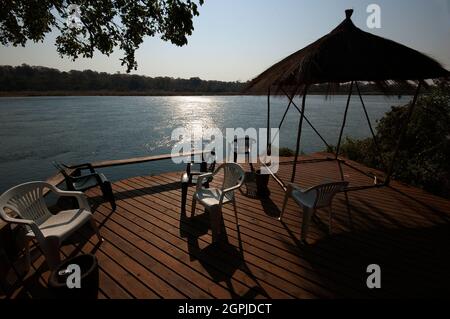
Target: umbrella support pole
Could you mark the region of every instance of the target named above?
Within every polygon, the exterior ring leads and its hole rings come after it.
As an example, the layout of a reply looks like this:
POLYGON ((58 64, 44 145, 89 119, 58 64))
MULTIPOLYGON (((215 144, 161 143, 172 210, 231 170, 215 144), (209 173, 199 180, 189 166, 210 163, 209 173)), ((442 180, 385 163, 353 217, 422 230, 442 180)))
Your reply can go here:
MULTIPOLYGON (((301 109, 295 104, 294 99, 295 94, 291 95, 282 90, 289 100, 289 102, 279 125, 280 129, 292 104, 300 114, 296 147, 294 159, 291 163, 293 164, 291 182, 295 181, 297 166, 296 164, 305 163, 311 163, 329 161, 337 161, 339 169, 341 180, 344 180, 344 176, 341 164, 342 164, 370 178, 374 178, 374 183, 370 185, 355 186, 346 188, 345 193, 346 201, 348 207, 348 199, 347 192, 358 191, 389 186, 395 162, 398 156, 401 145, 406 134, 407 129, 417 102, 418 97, 422 85, 422 81, 419 82, 413 100, 409 106, 406 119, 401 128, 398 141, 391 161, 388 168, 382 154, 381 149, 371 122, 357 81, 352 81, 347 99, 345 111, 334 158, 328 157, 321 159, 309 159, 300 160, 298 159, 300 151, 303 123, 304 119, 308 124, 321 139, 328 148, 329 145, 305 115, 305 111, 307 91, 308 87, 305 86, 302 98, 302 102, 301 109), (383 167, 387 168, 387 173, 385 179, 380 181, 375 174, 370 174, 361 170, 342 159, 339 159, 339 156, 343 133, 346 123, 349 108, 354 85, 355 85, 372 137, 377 152, 383 167)), ((270 122, 270 91, 269 89, 268 100, 268 119, 267 123, 269 128, 270 122)), ((271 144, 268 133, 268 150, 270 150, 271 144)))
POLYGON ((359 82, 355 82, 355 84, 361 103, 367 122, 371 133, 374 144, 382 165, 385 170, 386 171, 387 171, 387 167, 384 160, 376 135, 374 132, 368 113, 363 99, 360 90, 358 83, 359 82))
POLYGON ((293 183, 295 179, 297 162, 299 153, 300 151, 300 146, 302 130, 304 115, 306 100, 307 91, 308 87, 306 86, 305 86, 302 99, 302 109, 301 116, 299 122, 298 132, 296 145, 296 149, 292 174, 291 178, 291 182, 293 183))
MULTIPOLYGON (((309 159, 303 159, 297 160, 297 164, 317 163, 322 162, 335 161, 335 159, 333 158, 327 157, 327 158, 309 159)), ((290 161, 286 161, 280 162, 280 165, 289 164, 295 163, 294 162, 294 160, 290 161)))
POLYGON ((395 150, 393 155, 391 161, 387 174, 387 176, 385 182, 385 186, 389 186, 394 167, 396 159, 397 159, 401 145, 406 134, 407 128, 408 126, 416 105, 417 103, 418 96, 422 85, 422 81, 419 81, 413 100, 408 109, 408 111, 406 119, 401 129, 395 150))
POLYGON ((339 155, 342 137, 343 133, 346 123, 349 106, 352 94, 353 86, 354 82, 352 80, 350 87, 348 96, 342 124, 339 136, 338 143, 336 149, 335 158, 337 159, 339 155))
POLYGON ((270 87, 268 88, 267 105, 267 147, 267 155, 270 156, 271 154, 271 150, 270 131, 270 97, 271 93, 270 91, 270 87))
MULTIPOLYGON (((317 135, 323 142, 328 149, 330 148, 329 144, 327 142, 319 132, 309 120, 303 113, 293 100, 294 96, 295 95, 290 96, 283 90, 282 90, 283 92, 286 96, 291 101, 289 105, 291 104, 294 105, 294 106, 300 114, 304 116, 304 119, 307 123, 313 130, 317 135)), ((283 122, 283 120, 280 124, 280 128, 283 122)))
POLYGON ((341 161, 344 165, 370 178, 373 178, 374 180, 374 185, 379 185, 384 186, 385 184, 386 183, 382 180, 378 181, 378 177, 374 174, 372 174, 372 175, 358 168, 351 164, 346 161, 341 161), (375 179, 376 176, 376 181, 375 179))
POLYGON ((279 134, 279 132, 284 122, 286 116, 289 110, 291 105, 294 105, 297 109, 300 113, 300 111, 293 101, 295 94, 296 91, 297 93, 298 87, 293 93, 290 97, 283 89, 283 91, 284 93, 289 100, 289 102, 281 120, 278 126, 278 130, 275 135, 272 139, 271 141, 271 145, 272 145, 275 139, 279 134))
MULTIPOLYGON (((344 190, 344 194, 346 206, 347 213, 350 224, 350 228, 354 227, 353 226, 353 222, 352 218, 351 213, 350 203, 347 190, 344 190)), ((345 161, 342 161, 338 159, 336 159, 337 161, 338 166, 340 175, 341 181, 344 181, 344 175, 342 167, 342 162, 345 164, 345 161)))

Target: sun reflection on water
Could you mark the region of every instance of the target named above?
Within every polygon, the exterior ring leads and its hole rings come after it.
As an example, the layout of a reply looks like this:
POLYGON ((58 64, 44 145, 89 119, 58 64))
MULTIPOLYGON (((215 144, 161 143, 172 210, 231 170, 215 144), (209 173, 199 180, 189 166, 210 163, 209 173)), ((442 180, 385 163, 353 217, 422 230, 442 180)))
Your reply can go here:
POLYGON ((214 97, 194 96, 185 96, 183 97, 175 97, 173 101, 174 106, 172 119, 173 123, 176 127, 182 127, 193 136, 200 137, 205 129, 214 128, 220 126, 219 122, 223 117, 223 111, 218 102, 214 97))

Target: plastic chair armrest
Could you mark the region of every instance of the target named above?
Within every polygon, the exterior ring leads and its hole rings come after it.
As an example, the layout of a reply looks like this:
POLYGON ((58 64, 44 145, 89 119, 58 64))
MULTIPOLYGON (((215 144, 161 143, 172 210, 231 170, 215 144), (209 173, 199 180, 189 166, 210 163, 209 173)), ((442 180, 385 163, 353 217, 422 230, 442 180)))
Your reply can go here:
POLYGON ((198 190, 202 188, 203 184, 203 180, 210 177, 213 177, 214 174, 212 173, 204 173, 206 174, 202 174, 198 176, 196 188, 198 190))
POLYGON ((238 185, 233 186, 223 190, 222 192, 222 196, 224 196, 224 194, 231 192, 240 188, 242 186, 238 184, 238 185))
POLYGON ((80 208, 90 211, 90 207, 88 201, 87 202, 87 197, 83 192, 73 191, 63 191, 56 188, 54 190, 57 195, 63 197, 75 197, 77 200, 80 208))
POLYGON ((72 165, 68 165, 62 164, 65 168, 72 169, 89 169, 91 173, 95 173, 96 172, 91 163, 82 163, 84 164, 72 165))
POLYGON ((90 174, 77 177, 72 177, 72 182, 75 182, 80 180, 87 179, 92 177, 96 177, 95 178, 98 186, 99 185, 103 184, 106 180, 107 181, 106 177, 102 174, 96 173, 92 173, 94 174, 90 174))
POLYGON ((34 221, 25 219, 14 218, 7 216, 2 217, 6 222, 15 224, 19 224, 31 226, 31 225, 35 224, 34 221))
POLYGON ((3 216, 2 219, 8 223, 29 226, 35 235, 36 238, 41 241, 45 238, 43 234, 36 223, 32 220, 23 219, 8 217, 10 216, 3 216))
POLYGON ((224 197, 227 193, 232 192, 238 189, 243 185, 245 178, 242 178, 240 182, 234 186, 227 188, 223 190, 221 195, 220 202, 221 204, 223 201, 223 199, 224 197))
POLYGON ((194 172, 190 172, 191 177, 192 176, 196 176, 206 174, 204 172, 196 171, 192 171, 194 172))
POLYGON ((234 186, 228 188, 223 190, 223 193, 225 193, 233 191, 238 189, 243 185, 244 179, 242 179, 239 183, 234 186))
POLYGON ((89 174, 80 176, 75 176, 71 178, 74 180, 78 180, 87 178, 92 177, 93 177, 93 176, 97 178, 97 175, 100 175, 97 173, 93 173, 89 174))
POLYGON ((303 189, 297 185, 293 183, 288 183, 287 185, 288 193, 291 192, 293 191, 291 190, 296 190, 302 192, 303 194, 306 190, 303 189))

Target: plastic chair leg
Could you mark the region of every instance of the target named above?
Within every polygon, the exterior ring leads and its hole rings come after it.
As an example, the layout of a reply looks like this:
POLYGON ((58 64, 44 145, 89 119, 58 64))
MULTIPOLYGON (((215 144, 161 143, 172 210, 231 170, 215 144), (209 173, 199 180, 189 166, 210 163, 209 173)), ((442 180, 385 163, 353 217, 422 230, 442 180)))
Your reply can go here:
POLYGON ((58 239, 50 237, 45 239, 45 245, 41 245, 41 247, 43 251, 47 261, 50 270, 55 270, 60 264, 61 263, 60 254, 59 247, 60 249, 60 243, 58 239))
POLYGON ((194 194, 192 201, 191 214, 191 216, 192 218, 195 214, 196 204, 196 199, 194 194))
POLYGON ((329 210, 329 233, 331 236, 332 230, 332 206, 330 203, 329 210))
POLYGON ((214 206, 209 208, 209 212, 211 221, 212 239, 213 242, 217 242, 219 238, 219 236, 221 232, 221 215, 222 217, 221 211, 221 207, 214 206))
POLYGON ((101 187, 104 199, 110 202, 113 211, 117 210, 116 209, 116 207, 115 198, 112 189, 111 183, 108 180, 101 185, 101 187))
POLYGON ((91 226, 94 230, 96 233, 97 237, 100 243, 101 242, 103 241, 102 235, 101 237, 100 233, 97 223, 93 217, 91 217, 90 222, 91 226))
POLYGON ((187 173, 185 173, 182 175, 181 182, 181 194, 182 192, 181 199, 181 211, 184 216, 186 213, 186 205, 189 181, 189 177, 187 173))
POLYGON ((313 215, 314 215, 315 209, 303 206, 303 217, 301 235, 301 239, 302 241, 306 241, 306 238, 310 222, 313 215))
POLYGON ((25 240, 25 252, 26 264, 26 268, 28 271, 31 267, 31 255, 30 250, 31 238, 26 237, 25 240))
POLYGON ((282 210, 278 219, 281 221, 289 198, 288 192, 287 194, 286 192, 285 197, 283 203, 282 210))

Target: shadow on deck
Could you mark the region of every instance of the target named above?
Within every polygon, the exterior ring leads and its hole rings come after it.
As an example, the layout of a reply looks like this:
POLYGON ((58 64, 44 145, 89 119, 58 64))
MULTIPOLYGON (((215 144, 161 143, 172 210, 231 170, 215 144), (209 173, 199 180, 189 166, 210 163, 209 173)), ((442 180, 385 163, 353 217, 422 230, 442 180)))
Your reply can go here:
MULTIPOLYGON (((248 198, 239 192, 237 199, 238 213, 225 205, 223 213, 223 239, 212 245, 208 213, 201 212, 199 206, 194 217, 190 217, 190 201, 195 188, 189 188, 186 212, 180 208, 180 172, 148 177, 136 177, 114 183, 113 187, 117 201, 117 210, 112 213, 108 203, 103 203, 100 190, 94 189, 88 192, 100 230, 105 239, 100 245, 89 227, 83 228, 63 246, 62 252, 66 258, 84 252, 93 252, 98 257, 100 268, 100 287, 99 298, 324 298, 347 297, 442 297, 450 294, 450 258, 448 254, 450 239, 450 201, 429 194, 421 190, 394 182, 390 188, 373 189, 349 193, 349 206, 342 193, 335 197, 333 206, 335 215, 332 235, 327 234, 327 214, 319 211, 308 235, 308 245, 300 243, 301 209, 290 200, 282 223, 275 218, 279 216, 284 194, 281 188, 271 179, 269 186, 271 193, 269 198, 261 199, 248 198), (366 269, 369 264, 379 264, 382 271, 382 289, 371 290, 366 287, 366 269)), ((9 298, 38 298, 49 297, 46 284, 49 273, 39 249, 34 247, 32 268, 21 281, 10 267, 7 279, 1 288, 9 298)), ((296 182, 302 186, 309 186, 327 179, 338 179, 335 163, 330 162, 299 165, 296 182)), ((354 185, 371 183, 369 178, 348 167, 344 169, 344 178, 354 185)), ((279 178, 288 180, 292 164, 287 163, 280 165, 279 178)), ((20 258, 16 263, 19 274, 22 266, 20 258)))

